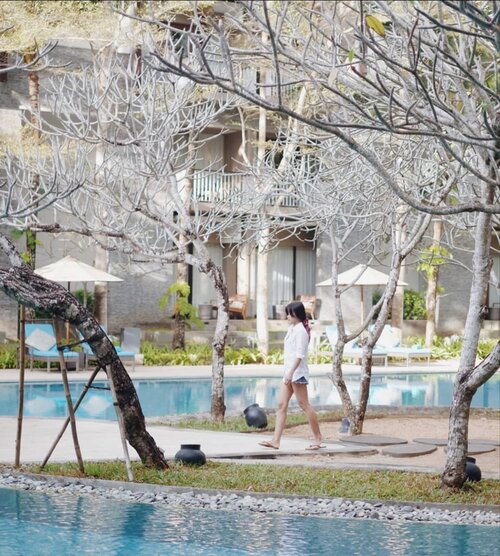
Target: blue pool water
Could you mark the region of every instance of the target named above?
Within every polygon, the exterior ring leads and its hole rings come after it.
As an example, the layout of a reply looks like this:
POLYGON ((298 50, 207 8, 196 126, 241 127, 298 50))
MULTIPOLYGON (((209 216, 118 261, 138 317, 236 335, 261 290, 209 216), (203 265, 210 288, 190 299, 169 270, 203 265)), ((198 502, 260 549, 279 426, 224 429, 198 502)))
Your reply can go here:
MULTIPOLYGON (((150 417, 170 415, 203 413, 210 411, 211 389, 211 379, 183 379, 179 380, 134 380, 145 416, 150 417)), ((454 374, 430 375, 373 376, 369 403, 373 405, 398 406, 449 406, 452 394, 454 374)), ((257 402, 262 407, 275 407, 281 383, 281 378, 225 378, 226 407, 230 411, 240 412, 249 404, 257 402)), ((43 417, 64 417, 68 413, 62 383, 27 383, 25 387, 25 415, 43 417)), ((109 391, 92 389, 88 392, 77 413, 80 418, 116 419, 109 391)), ((340 398, 330 379, 324 377, 312 378, 309 387, 309 397, 315 406, 340 405, 340 398)), ((472 407, 500 408, 500 375, 497 374, 478 390, 472 401, 472 407)), ((17 415, 18 383, 0 383, 0 415, 17 415)), ((84 386, 84 381, 70 384, 73 400, 77 399, 84 386)), ((347 387, 355 399, 359 386, 359 381, 347 378, 347 387)), ((100 386, 104 386, 104 382, 95 382, 100 386)), ((296 404, 294 398, 290 405, 296 404)))
POLYGON ((369 520, 333 519, 194 509, 181 509, 66 495, 50 496, 45 494, 0 488, 0 555, 5 556, 65 556, 69 554, 101 555, 182 556, 282 556, 385 556, 389 555, 400 556, 495 556, 495 547, 500 546, 500 528, 486 526, 386 522, 369 520))

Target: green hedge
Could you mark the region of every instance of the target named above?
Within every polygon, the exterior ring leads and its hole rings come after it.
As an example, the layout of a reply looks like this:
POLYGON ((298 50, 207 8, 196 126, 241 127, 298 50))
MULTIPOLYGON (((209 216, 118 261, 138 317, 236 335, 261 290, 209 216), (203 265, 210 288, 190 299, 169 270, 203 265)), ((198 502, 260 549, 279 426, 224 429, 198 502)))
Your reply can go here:
MULTIPOLYGON (((149 366, 175 366, 212 365, 212 349, 210 345, 191 343, 187 345, 186 350, 174 350, 156 346, 150 342, 142 342, 141 351, 144 355, 144 365, 149 366)), ((243 347, 238 349, 228 346, 225 352, 225 363, 229 365, 262 364, 283 364, 283 351, 279 349, 272 351, 266 356, 256 348, 243 347)), ((456 336, 449 337, 435 337, 432 349, 432 359, 437 360, 455 359, 459 357, 462 349, 462 337, 456 336)), ((11 342, 0 346, 0 369, 8 369, 17 368, 17 343, 11 342)), ((331 349, 325 346, 324 351, 320 351, 316 354, 310 354, 309 364, 326 363, 332 363, 331 349)), ((483 359, 491 352, 496 344, 496 340, 488 339, 479 341, 477 353, 479 359, 483 359)), ((411 346, 416 344, 424 345, 424 337, 410 337, 405 340, 406 345, 411 346)), ((35 364, 35 366, 45 367, 44 363, 35 364)))
POLYGON ((6 344, 0 345, 0 369, 13 369, 17 368, 17 343, 11 342, 6 344))

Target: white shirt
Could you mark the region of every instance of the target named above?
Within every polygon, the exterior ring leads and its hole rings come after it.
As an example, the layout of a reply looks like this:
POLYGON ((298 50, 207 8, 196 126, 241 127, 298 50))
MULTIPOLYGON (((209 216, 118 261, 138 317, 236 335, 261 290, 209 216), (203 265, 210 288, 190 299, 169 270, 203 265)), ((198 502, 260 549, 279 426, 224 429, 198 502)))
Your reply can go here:
POLYGON ((304 377, 309 381, 309 370, 307 362, 308 354, 309 336, 302 322, 290 326, 286 335, 284 342, 284 376, 292 367, 297 358, 301 359, 300 363, 292 377, 292 382, 304 377))

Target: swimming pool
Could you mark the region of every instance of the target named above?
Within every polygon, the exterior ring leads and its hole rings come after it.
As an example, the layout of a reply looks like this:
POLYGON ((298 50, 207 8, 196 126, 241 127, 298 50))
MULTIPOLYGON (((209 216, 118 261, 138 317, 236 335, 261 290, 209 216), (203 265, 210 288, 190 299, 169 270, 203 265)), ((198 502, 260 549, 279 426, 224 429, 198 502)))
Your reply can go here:
POLYGON ((155 505, 114 501, 93 497, 62 495, 57 496, 0 487, 0 553, 4 556, 60 556, 70 554, 108 555, 175 556, 247 556, 344 555, 383 556, 445 556, 492 556, 495 546, 499 546, 499 528, 473 525, 432 524, 351 519, 332 519, 316 517, 286 516, 217 510, 174 508, 155 505))
MULTIPOLYGON (((373 405, 398 406, 450 406, 454 374, 434 374, 422 375, 410 374, 406 375, 373 376, 369 402, 373 405)), ((210 412, 211 389, 211 379, 134 380, 145 417, 172 415, 210 412)), ((251 403, 257 402, 262 407, 274 407, 281 384, 281 378, 225 378, 226 404, 228 411, 240 412, 251 403)), ((26 383, 25 388, 25 415, 40 417, 63 417, 67 415, 67 407, 62 383, 26 383)), ((109 392, 105 390, 89 390, 77 413, 80 418, 116 419, 109 392)), ((323 377, 312 377, 309 389, 310 401, 316 406, 340 405, 339 396, 330 379, 323 377)), ((500 408, 500 375, 496 375, 480 388, 472 400, 472 407, 500 408)), ((17 416, 18 383, 0 383, 0 415, 17 416)), ((84 387, 85 382, 72 382, 70 388, 75 401, 84 387)), ((355 398, 359 387, 359 381, 349 378, 346 383, 350 392, 355 398)), ((94 384, 104 386, 103 381, 94 384)), ((295 398, 290 405, 296 405, 295 398)))

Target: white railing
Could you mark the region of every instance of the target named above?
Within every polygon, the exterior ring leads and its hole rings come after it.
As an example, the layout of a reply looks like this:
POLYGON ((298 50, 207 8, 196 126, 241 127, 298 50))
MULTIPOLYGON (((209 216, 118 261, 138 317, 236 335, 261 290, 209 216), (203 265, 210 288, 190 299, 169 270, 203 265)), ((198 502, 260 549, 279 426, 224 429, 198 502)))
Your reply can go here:
MULTIPOLYGON (((212 203, 222 203, 230 201, 234 203, 247 204, 257 197, 258 193, 255 188, 255 178, 252 174, 238 173, 207 173, 200 171, 194 173, 193 180, 193 199, 199 202, 212 203)), ((277 205, 284 207, 297 207, 299 203, 295 197, 277 189, 275 189, 269 192, 266 204, 274 206, 277 205)))

